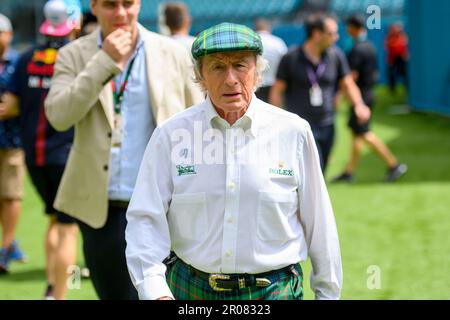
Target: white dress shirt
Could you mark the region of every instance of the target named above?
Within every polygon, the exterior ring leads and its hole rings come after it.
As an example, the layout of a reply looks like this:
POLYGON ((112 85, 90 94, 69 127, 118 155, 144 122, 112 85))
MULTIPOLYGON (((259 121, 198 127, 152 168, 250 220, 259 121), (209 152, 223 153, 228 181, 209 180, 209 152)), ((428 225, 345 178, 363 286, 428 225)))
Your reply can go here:
POLYGON ((173 34, 175 35, 171 35, 171 38, 183 45, 189 52, 190 54, 192 45, 196 38, 192 36, 188 35, 180 34, 173 34))
POLYGON ((209 99, 174 116, 156 129, 147 147, 127 214, 128 223, 126 231, 127 248, 126 255, 129 271, 141 299, 154 299, 164 296, 172 296, 165 278, 166 267, 162 262, 172 250, 186 263, 202 271, 210 273, 260 273, 278 269, 311 258, 313 269, 311 284, 317 299, 337 299, 340 295, 342 272, 338 236, 331 204, 321 171, 316 147, 309 124, 296 115, 265 103, 254 96, 245 115, 232 126, 219 117, 209 99))
POLYGON ((278 67, 282 57, 289 51, 284 41, 280 38, 266 31, 261 31, 257 33, 260 35, 264 50, 263 51, 263 57, 267 60, 269 64, 269 68, 264 72, 262 86, 272 86, 276 80, 276 75, 278 67))

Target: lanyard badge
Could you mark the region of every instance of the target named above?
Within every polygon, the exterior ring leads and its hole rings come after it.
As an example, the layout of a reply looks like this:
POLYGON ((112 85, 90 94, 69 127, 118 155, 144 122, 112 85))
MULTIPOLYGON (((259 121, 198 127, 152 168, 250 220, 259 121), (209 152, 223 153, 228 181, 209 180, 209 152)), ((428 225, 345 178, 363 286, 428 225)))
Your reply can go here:
POLYGON ((309 91, 310 97, 310 102, 311 106, 316 107, 321 107, 323 104, 323 94, 322 90, 318 84, 314 84, 309 91))
POLYGON ((307 70, 307 74, 310 82, 311 83, 311 87, 309 91, 310 103, 312 107, 322 107, 323 105, 323 92, 320 86, 318 81, 323 74, 324 74, 326 67, 326 66, 325 62, 321 62, 318 67, 316 72, 314 72, 313 68, 309 65, 306 66, 307 70))
POLYGON ((119 91, 118 92, 114 80, 111 80, 111 84, 113 93, 114 109, 114 125, 112 133, 112 147, 121 147, 123 140, 124 133, 123 116, 121 110, 121 106, 123 99, 125 90, 128 83, 129 77, 131 73, 132 68, 136 58, 133 58, 130 63, 126 73, 124 81, 119 91))
POLYGON ((121 147, 123 140, 123 121, 122 114, 115 114, 114 117, 114 127, 112 133, 112 146, 115 147, 121 147))

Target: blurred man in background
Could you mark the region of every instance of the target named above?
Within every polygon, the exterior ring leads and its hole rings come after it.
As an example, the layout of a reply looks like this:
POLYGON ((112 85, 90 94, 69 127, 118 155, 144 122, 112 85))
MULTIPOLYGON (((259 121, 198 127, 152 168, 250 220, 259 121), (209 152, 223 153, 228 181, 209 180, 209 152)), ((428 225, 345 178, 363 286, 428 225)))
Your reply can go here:
POLYGON ((53 204, 73 140, 73 128, 63 132, 58 132, 50 125, 45 117, 44 101, 49 89, 58 50, 72 39, 78 30, 80 16, 72 5, 70 10, 63 0, 51 0, 44 6, 44 15, 46 19, 40 28, 40 33, 46 37, 45 44, 36 46, 25 53, 20 57, 17 67, 0 108, 0 117, 10 117, 20 114, 21 132, 25 154, 27 168, 34 185, 45 205, 45 211, 49 216, 49 222, 45 240, 47 283, 46 298, 64 299, 67 290, 66 285, 68 267, 75 264, 76 260, 77 225, 75 219, 54 208, 53 204))
POLYGON ((254 24, 254 30, 260 35, 263 46, 263 57, 269 62, 269 68, 264 72, 262 84, 256 92, 256 96, 260 99, 266 102, 269 102, 269 94, 272 86, 276 79, 276 74, 281 58, 287 53, 288 49, 284 41, 280 38, 271 34, 272 30, 270 24, 267 20, 261 18, 256 20, 254 24))
POLYGON ((396 89, 397 82, 399 78, 403 80, 406 87, 408 86, 407 61, 409 57, 408 50, 408 37, 404 32, 401 24, 394 24, 389 27, 388 34, 385 41, 385 46, 387 53, 387 62, 389 83, 389 87, 392 93, 394 93, 396 89))
MULTIPOLYGON (((348 59, 352 75, 360 90, 365 104, 373 109, 374 99, 373 87, 377 79, 377 55, 375 47, 367 38, 367 32, 365 28, 365 20, 364 16, 358 15, 352 15, 347 22, 347 32, 353 38, 354 46, 348 55, 348 59)), ((351 157, 346 167, 344 172, 333 180, 335 182, 352 182, 354 178, 353 174, 359 161, 363 145, 367 143, 384 162, 388 168, 388 172, 385 178, 385 182, 393 182, 406 173, 407 169, 407 165, 399 163, 397 159, 383 142, 375 133, 370 130, 370 118, 365 122, 358 122, 353 108, 352 107, 348 124, 352 132, 352 144, 351 157)))
POLYGON ((191 27, 192 18, 189 13, 188 7, 184 3, 178 2, 172 3, 167 3, 164 10, 165 23, 170 30, 171 38, 182 44, 190 52, 192 44, 194 42, 195 38, 189 35, 189 31, 191 27))
POLYGON ((336 19, 323 14, 315 14, 307 18, 305 25, 307 38, 303 45, 296 49, 291 51, 282 58, 277 73, 277 79, 270 93, 271 104, 281 107, 285 105, 288 111, 294 112, 309 122, 318 148, 322 171, 325 172, 334 141, 335 130, 334 126, 335 116, 335 106, 334 99, 337 88, 341 87, 347 94, 353 104, 354 111, 359 121, 367 121, 370 115, 370 110, 364 103, 360 92, 351 75, 346 58, 342 51, 334 46, 339 37, 336 19))
MULTIPOLYGON (((2 227, 2 245, 0 251, 0 273, 9 272, 9 264, 11 260, 25 260, 25 257, 14 239, 16 228, 19 218, 23 193, 24 163, 24 155, 21 146, 19 118, 15 118, 6 120, 0 120, 0 219, 2 227)), ((13 29, 10 20, 5 16, 0 13, 0 102, 4 99, 3 95, 14 72, 18 57, 18 53, 11 49, 10 45, 13 38, 13 29)))
POLYGON ((95 289, 100 299, 137 299, 137 293, 131 281, 125 259, 125 246, 126 211, 133 191, 142 156, 155 127, 169 117, 202 99, 202 93, 193 80, 192 63, 188 53, 171 40, 147 30, 137 22, 141 4, 140 0, 90 0, 91 12, 97 17, 100 28, 91 34, 80 38, 61 49, 58 56, 51 88, 45 102, 46 114, 51 124, 58 130, 63 131, 75 125, 74 141, 53 207, 77 218, 83 238, 83 249, 86 263, 95 289))

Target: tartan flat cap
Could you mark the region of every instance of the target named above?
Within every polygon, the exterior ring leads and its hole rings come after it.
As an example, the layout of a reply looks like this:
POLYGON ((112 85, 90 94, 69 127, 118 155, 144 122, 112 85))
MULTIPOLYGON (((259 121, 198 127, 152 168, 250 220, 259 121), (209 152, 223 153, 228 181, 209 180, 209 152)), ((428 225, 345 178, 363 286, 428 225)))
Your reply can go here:
POLYGON ((258 54, 262 54, 263 46, 259 35, 249 27, 243 25, 228 23, 221 23, 205 30, 200 33, 195 40, 192 46, 192 56, 196 59, 202 56, 218 52, 241 51, 254 51, 258 54))

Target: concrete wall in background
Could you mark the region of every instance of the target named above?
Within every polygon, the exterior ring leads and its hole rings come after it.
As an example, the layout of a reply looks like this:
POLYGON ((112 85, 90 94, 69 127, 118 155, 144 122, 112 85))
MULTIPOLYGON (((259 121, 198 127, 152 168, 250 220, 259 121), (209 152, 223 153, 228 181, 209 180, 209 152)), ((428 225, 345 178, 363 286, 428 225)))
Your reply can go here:
POLYGON ((414 109, 450 115, 450 1, 446 0, 435 0, 431 1, 421 0, 410 0, 407 10, 409 22, 409 44, 410 48, 409 79, 410 86, 409 91, 409 103, 414 109))

